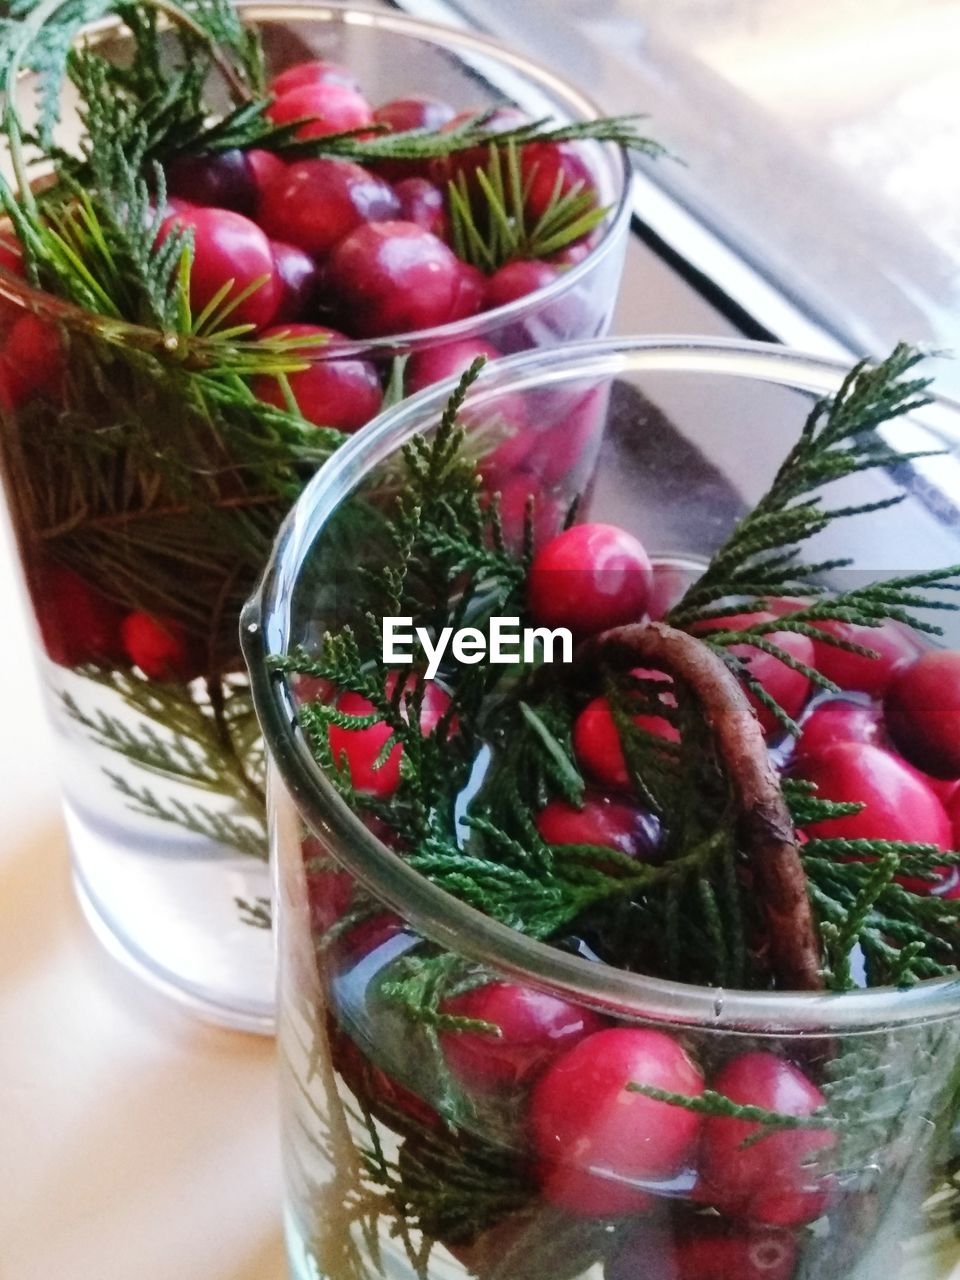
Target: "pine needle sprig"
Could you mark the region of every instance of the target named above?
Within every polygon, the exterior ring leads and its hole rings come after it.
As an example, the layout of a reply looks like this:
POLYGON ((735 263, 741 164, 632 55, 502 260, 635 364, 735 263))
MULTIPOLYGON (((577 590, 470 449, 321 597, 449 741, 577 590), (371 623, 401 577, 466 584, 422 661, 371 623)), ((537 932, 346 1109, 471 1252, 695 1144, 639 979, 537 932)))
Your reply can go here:
POLYGON ((606 218, 610 208, 598 205, 594 192, 579 182, 565 191, 563 175, 559 173, 546 208, 534 215, 529 212, 529 192, 536 175, 535 166, 524 176, 518 144, 511 139, 498 147, 490 143, 487 162, 470 176, 463 171, 447 184, 447 204, 454 250, 460 258, 490 274, 513 260, 546 258, 587 235, 606 218))

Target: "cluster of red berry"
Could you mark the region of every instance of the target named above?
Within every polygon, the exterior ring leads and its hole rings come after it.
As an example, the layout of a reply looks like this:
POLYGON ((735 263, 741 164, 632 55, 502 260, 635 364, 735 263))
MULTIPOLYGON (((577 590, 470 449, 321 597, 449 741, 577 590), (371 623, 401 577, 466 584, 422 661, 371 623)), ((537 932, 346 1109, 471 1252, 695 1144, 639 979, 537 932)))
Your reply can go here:
MULTIPOLYGON (((451 249, 446 184, 462 175, 476 194, 476 170, 485 168, 490 157, 480 146, 429 161, 372 161, 366 166, 334 157, 287 162, 264 150, 232 151, 178 161, 168 171, 172 210, 167 223, 192 229, 197 254, 190 285, 193 307, 199 312, 232 280, 236 322, 253 324, 264 338, 285 334, 341 339, 366 339, 433 329, 499 307, 545 287, 588 251, 584 242, 570 246, 553 261, 512 260, 487 277, 451 249)), ((304 139, 372 125, 390 131, 454 129, 472 117, 430 97, 405 97, 372 109, 347 68, 319 60, 293 66, 268 86, 274 98, 268 113, 278 125, 311 117, 297 132, 304 139)), ((322 360, 290 379, 293 396, 308 422, 354 431, 375 415, 382 397, 380 372, 371 360, 322 360)), ((519 150, 527 213, 535 222, 556 195, 578 188, 597 197, 594 178, 576 143, 529 143, 519 150)), ((464 369, 477 355, 497 356, 490 343, 476 340, 413 361, 409 374, 410 391, 464 369)), ((502 108, 486 125, 494 132, 528 122, 520 112, 502 108)), ((260 379, 256 394, 281 406, 283 396, 275 379, 260 379)))
POLYGON ((203 656, 181 626, 169 617, 159 618, 140 611, 123 612, 89 582, 65 566, 47 563, 31 572, 31 588, 37 613, 37 620, 46 653, 53 662, 73 669, 86 664, 112 667, 118 664, 133 664, 151 680, 189 682, 203 672, 203 656))
MULTIPOLYGON (((497 1032, 441 1031, 440 1042, 448 1069, 477 1107, 506 1107, 516 1126, 511 1144, 544 1202, 582 1219, 619 1218, 628 1221, 605 1273, 612 1280, 650 1274, 672 1280, 745 1280, 774 1276, 789 1280, 799 1248, 794 1231, 822 1216, 837 1188, 830 1173, 817 1171, 817 1158, 828 1156, 836 1137, 828 1127, 784 1128, 764 1134, 758 1122, 729 1116, 707 1115, 645 1095, 644 1087, 696 1099, 709 1087, 732 1102, 789 1117, 808 1117, 824 1104, 823 1094, 803 1070, 773 1053, 755 1049, 720 1060, 708 1075, 684 1037, 648 1028, 618 1025, 570 1001, 507 981, 492 981, 442 1002, 440 1014, 486 1023, 497 1032), (676 1219, 665 1233, 662 1214, 648 1216, 656 1204, 674 1206, 676 1219), (644 1221, 658 1228, 651 1238, 644 1221), (701 1214, 709 1206, 721 1216, 701 1214)), ((372 1112, 414 1141, 425 1132, 440 1140, 446 1129, 430 1102, 371 1061, 331 1018, 329 1029, 335 1066, 372 1112)), ((329 965, 333 974, 362 969, 367 982, 414 940, 398 917, 382 912, 340 933, 331 946, 329 965)), ((308 874, 311 925, 322 934, 347 910, 353 886, 346 872, 326 870, 308 874)), ((465 1262, 507 1242, 519 1225, 507 1217, 467 1244, 455 1239, 445 1243, 465 1262)), ((307 864, 320 853, 315 841, 303 845, 307 864)))
MULTIPOLYGON (((836 1143, 828 1127, 784 1128, 764 1133, 755 1121, 719 1114, 706 1114, 651 1098, 643 1086, 697 1099, 708 1088, 733 1102, 790 1117, 809 1117, 825 1100, 807 1070, 762 1047, 713 1059, 709 1043, 694 1050, 683 1036, 636 1026, 614 1025, 587 1008, 515 983, 494 980, 441 1003, 440 1014, 487 1023, 498 1033, 443 1030, 439 1039, 449 1072, 473 1100, 511 1098, 520 1120, 515 1141, 544 1201, 579 1217, 637 1217, 622 1235, 604 1274, 611 1280, 632 1280, 640 1274, 672 1280, 790 1280, 800 1247, 795 1230, 821 1217, 839 1190, 833 1178, 816 1167, 836 1143), (665 1233, 661 1214, 643 1223, 657 1191, 672 1183, 677 1222, 665 1233), (708 1205, 720 1216, 698 1213, 708 1205)), ((893 621, 872 629, 829 621, 817 625, 835 637, 876 651, 872 658, 791 632, 771 632, 772 642, 837 683, 840 694, 819 693, 807 676, 753 646, 737 647, 753 678, 803 726, 797 744, 786 751, 779 722, 754 700, 771 748, 783 769, 815 783, 822 798, 862 804, 860 812, 813 825, 800 835, 917 842, 955 848, 951 819, 960 816, 960 653, 921 647, 909 631, 893 621)), ((680 593, 679 579, 657 573, 640 541, 616 526, 583 523, 548 539, 533 559, 527 583, 527 606, 538 625, 569 627, 579 639, 664 612, 680 593)), ((534 816, 547 843, 602 846, 653 863, 659 856, 659 823, 635 801, 612 709, 602 696, 584 704, 574 724, 575 758, 593 786, 579 807, 554 798, 534 816)), ((373 1064, 334 1027, 335 1057, 349 1084, 389 1115, 440 1132, 441 1122, 426 1100, 373 1064)), ((383 800, 400 786, 400 745, 380 761, 390 728, 380 723, 357 730, 329 726, 329 744, 335 760, 348 762, 354 787, 383 800)), ((334 968, 363 964, 367 974, 394 959, 405 925, 394 915, 381 914, 343 932, 334 943, 334 968)), ((312 928, 324 935, 351 903, 351 877, 344 871, 307 872, 312 928)), ((712 620, 710 628, 737 629, 796 610, 801 601, 770 600, 767 611, 712 620)), ((449 695, 434 682, 425 687, 421 731, 432 734, 450 705, 449 695)), ((960 894, 953 869, 932 880, 902 879, 916 893, 960 894)), ((678 742, 678 729, 665 715, 637 717, 648 733, 678 742)), ((337 700, 338 709, 356 715, 371 714, 371 703, 349 692, 337 700)), ((675 704, 666 672, 637 672, 664 685, 664 708, 675 704)), ((509 1218, 485 1233, 504 1246, 512 1228, 509 1218)), ((490 1239, 453 1249, 466 1260, 490 1246, 490 1239)), ((334 688, 303 685, 300 695, 330 700, 334 688)))
MULTIPOLYGON (((821 799, 864 805, 860 812, 814 824, 802 836, 927 843, 948 851, 960 844, 960 652, 921 649, 913 634, 893 621, 873 628, 825 620, 817 628, 877 654, 872 658, 788 631, 769 633, 767 638, 798 661, 823 673, 841 688, 840 694, 820 694, 807 676, 764 651, 747 645, 733 646, 754 680, 790 715, 800 719, 802 733, 783 764, 792 773, 816 784, 821 799)), ((657 573, 640 541, 616 526, 582 523, 547 540, 533 560, 527 586, 529 610, 536 624, 569 628, 580 639, 614 626, 660 616, 674 602, 659 586, 657 573)), ((602 695, 587 702, 574 720, 574 755, 592 786, 580 808, 554 798, 536 816, 537 829, 550 844, 600 844, 649 861, 657 858, 656 820, 631 800, 629 773, 611 707, 602 695)), ((356 789, 384 798, 399 786, 401 746, 396 746, 382 765, 377 758, 391 731, 384 722, 359 731, 330 726, 329 743, 335 760, 346 758, 356 789)), ((766 612, 730 615, 702 625, 701 630, 740 630, 801 607, 801 601, 770 600, 766 612)), ((438 724, 450 700, 440 685, 427 684, 420 727, 428 734, 438 724)), ((901 878, 915 892, 960 896, 960 876, 946 868, 937 880, 901 878)), ((670 742, 679 740, 676 727, 667 717, 644 713, 634 718, 639 727, 670 742)), ((778 721, 751 693, 750 697, 768 739, 775 742, 784 737, 778 721)), ((343 694, 336 705, 348 714, 371 714, 372 704, 358 695, 343 694)), ((669 684, 667 673, 638 668, 633 674, 669 684)), ((675 702, 667 687, 660 697, 666 708, 675 702)))
MULTIPOLYGON (((194 251, 189 290, 195 316, 211 303, 236 301, 230 323, 253 325, 253 336, 311 339, 302 349, 311 366, 288 376, 289 389, 305 421, 351 433, 370 421, 381 408, 389 362, 350 352, 337 356, 337 342, 433 329, 502 306, 548 286, 589 251, 588 236, 549 260, 516 260, 486 276, 452 251, 445 193, 448 182, 462 177, 477 196, 477 169, 489 165, 488 148, 478 147, 429 161, 375 161, 366 167, 338 157, 287 161, 270 151, 234 149, 177 159, 167 166, 168 205, 159 236, 176 226, 192 231, 194 251)), ((124 619, 93 583, 64 568, 44 565, 32 571, 35 601, 48 654, 63 665, 132 663, 151 679, 189 680, 199 673, 204 660, 176 618, 133 613, 124 619)), ((350 71, 331 62, 313 61, 294 66, 272 80, 270 115, 277 125, 309 118, 296 132, 304 139, 368 126, 388 131, 452 129, 472 117, 430 97, 408 97, 371 108, 350 71)), ((8 303, 0 306, 0 404, 9 412, 36 398, 59 403, 66 369, 55 323, 8 303)), ((556 196, 577 188, 598 199, 593 175, 578 144, 533 142, 518 149, 528 215, 535 222, 556 196)), ((504 525, 509 536, 519 539, 537 439, 519 405, 505 425, 510 434, 490 461, 488 486, 503 488, 504 525)), ((535 336, 505 327, 498 347, 480 337, 418 347, 406 366, 408 393, 464 371, 477 357, 495 358, 513 345, 532 346, 535 336)), ((9 227, 0 236, 0 266, 17 279, 24 276, 21 249, 9 227)), ((251 386, 256 397, 286 409, 286 391, 276 377, 258 376, 251 386)), ((485 125, 493 132, 527 122, 520 113, 504 107, 485 125)), ((584 413, 580 438, 597 425, 599 415, 584 413)), ((564 462, 551 455, 546 462, 555 472, 564 462)))

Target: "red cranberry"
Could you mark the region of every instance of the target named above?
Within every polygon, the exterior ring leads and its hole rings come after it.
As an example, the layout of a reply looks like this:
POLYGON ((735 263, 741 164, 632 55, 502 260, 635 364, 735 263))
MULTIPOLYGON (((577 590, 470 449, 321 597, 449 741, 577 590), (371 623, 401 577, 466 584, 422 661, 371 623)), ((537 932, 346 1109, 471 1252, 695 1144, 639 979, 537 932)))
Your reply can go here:
POLYGON ((256 201, 256 189, 246 153, 237 147, 207 154, 184 156, 171 162, 166 173, 168 189, 171 194, 199 206, 213 206, 250 216, 254 213, 256 201))
MULTIPOLYGON (((711 1116, 704 1120, 700 1150, 700 1173, 709 1201, 727 1216, 772 1226, 796 1226, 816 1220, 826 1209, 832 1179, 818 1172, 815 1163, 819 1155, 834 1149, 837 1135, 829 1129, 792 1129, 776 1131, 753 1141, 762 1128, 758 1123, 726 1117, 711 1116)), ((798 1068, 772 1054, 758 1051, 746 1053, 730 1061, 710 1084, 713 1090, 739 1104, 756 1106, 788 1116, 809 1116, 825 1103, 824 1095, 798 1068)))
POLYGON ((802 731, 797 743, 796 750, 797 756, 816 755, 828 747, 840 742, 851 742, 879 744, 882 730, 879 710, 875 706, 843 698, 831 698, 818 704, 802 721, 802 731))
POLYGON ((598 197, 594 176, 580 148, 573 142, 541 142, 528 144, 522 149, 521 169, 526 189, 526 208, 529 215, 536 219, 545 214, 557 192, 562 196, 568 195, 577 186, 580 194, 589 196, 591 204, 596 205, 598 197))
MULTIPOLYGON (((433 176, 443 185, 448 181, 464 176, 470 188, 474 187, 476 171, 480 169, 486 172, 490 162, 490 145, 487 143, 462 150, 434 161, 432 167, 433 176)), ((506 132, 530 123, 530 117, 516 107, 502 106, 493 111, 481 128, 491 135, 506 132)), ((442 132, 453 132, 481 113, 477 110, 469 110, 460 113, 442 127, 442 132)))
POLYGON ((879 657, 871 658, 848 652, 827 643, 815 642, 815 666, 824 676, 833 681, 843 690, 864 692, 882 698, 895 670, 914 659, 918 652, 918 647, 910 632, 895 622, 888 622, 877 628, 832 621, 815 624, 818 630, 875 651, 879 657))
MULTIPOLYGON (((759 683, 770 697, 791 717, 797 717, 811 691, 808 677, 788 666, 778 658, 752 646, 744 644, 731 646, 729 651, 746 662, 750 677, 759 683)), ((781 648, 795 659, 808 666, 814 666, 814 644, 807 636, 789 632, 774 632, 765 634, 765 639, 781 648)), ((770 611, 735 615, 697 624, 696 631, 743 630, 759 623, 771 620, 774 616, 770 611)), ((780 725, 775 715, 751 693, 749 697, 765 734, 771 735, 780 732, 780 725)))
POLYGON ((59 333, 54 325, 30 312, 23 312, 14 322, 7 335, 3 351, 3 361, 7 377, 7 389, 10 407, 14 409, 37 394, 57 394, 63 377, 63 353, 59 333))
POLYGON ((444 194, 437 185, 425 178, 412 176, 396 182, 393 187, 399 203, 399 215, 402 221, 414 223, 441 239, 446 240, 449 230, 444 194))
POLYGON ((252 149, 245 152, 251 180, 254 186, 255 194, 255 203, 258 207, 263 193, 269 185, 276 181, 285 173, 287 166, 284 160, 274 153, 261 149, 252 149))
POLYGON ((295 132, 298 139, 321 137, 357 129, 372 123, 373 117, 369 104, 360 92, 349 86, 330 81, 303 84, 280 95, 267 107, 267 115, 275 125, 287 124, 303 119, 307 121, 295 132))
POLYGON ((274 240, 271 244, 275 273, 281 287, 281 298, 276 318, 277 322, 297 321, 312 310, 317 300, 320 287, 320 272, 314 260, 300 248, 274 240))
MULTIPOLYGON (((287 375, 290 388, 302 416, 314 425, 330 427, 347 432, 354 432, 377 414, 382 402, 382 391, 376 369, 371 362, 353 357, 336 358, 333 354, 336 342, 344 337, 334 330, 306 324, 293 324, 270 329, 263 334, 264 338, 324 336, 332 340, 330 345, 303 348, 304 358, 310 361, 309 368, 287 375)), ((253 389, 258 398, 279 408, 287 407, 278 379, 265 375, 254 380, 253 389)))
POLYGON ((328 282, 352 333, 364 337, 409 332, 438 326, 473 315, 479 307, 484 280, 478 271, 459 260, 440 239, 411 222, 389 221, 361 225, 339 242, 330 259, 328 282))
POLYGON ((299 704, 303 705, 315 702, 327 703, 331 700, 335 692, 335 687, 331 681, 323 677, 311 676, 302 674, 298 674, 293 677, 292 684, 294 693, 299 704))
POLYGON ((835 744, 799 761, 798 774, 817 786, 819 797, 830 801, 862 803, 865 807, 855 814, 831 819, 811 825, 806 830, 811 837, 901 841, 930 843, 948 850, 951 846, 950 824, 942 804, 928 786, 907 766, 883 748, 866 743, 846 741, 835 744))
MULTIPOLYGON (((577 760, 592 778, 612 789, 619 790, 631 789, 632 782, 620 740, 620 736, 607 699, 601 696, 592 700, 578 715, 573 727, 573 745, 577 760)), ((679 742, 680 736, 676 726, 664 717, 651 714, 641 714, 633 717, 633 723, 647 732, 670 742, 679 742)), ((663 673, 639 668, 635 674, 669 682, 669 677, 663 673)), ((665 693, 660 700, 670 705, 676 705, 673 693, 665 693)))
POLYGON ((559 270, 549 263, 535 260, 519 260, 507 264, 498 269, 487 281, 483 309, 491 309, 504 306, 550 285, 560 276, 559 270))
POLYGON ((199 674, 200 666, 196 653, 183 628, 171 619, 154 617, 142 611, 127 614, 121 625, 122 643, 128 657, 149 679, 188 682, 199 674))
POLYGON ((404 132, 416 129, 435 132, 455 117, 454 109, 441 100, 424 96, 410 96, 389 101, 374 110, 373 118, 376 123, 388 126, 392 132, 404 132))
POLYGON ((580 809, 561 799, 553 799, 537 814, 536 824, 539 834, 549 845, 593 845, 607 847, 643 861, 656 860, 659 841, 659 823, 648 811, 598 793, 592 795, 587 793, 580 809))
MULTIPOLYGON (((374 121, 392 132, 406 132, 411 130, 438 131, 455 117, 454 109, 446 103, 430 97, 412 96, 387 102, 373 112, 374 121)), ((376 161, 377 170, 394 182, 416 174, 424 177, 431 171, 440 172, 439 164, 417 159, 385 159, 376 161)), ((419 218, 414 217, 409 220, 420 222, 419 218)), ((404 218, 411 216, 405 211, 404 218)))
MULTIPOLYGON (((399 785, 402 747, 399 743, 394 746, 383 763, 376 765, 381 750, 391 735, 391 730, 384 721, 363 729, 347 729, 331 724, 328 729, 328 739, 334 761, 341 768, 347 765, 353 787, 358 791, 382 797, 392 795, 399 785)), ((425 682, 420 719, 421 730, 425 737, 432 733, 448 708, 450 701, 449 695, 435 682, 425 682)), ((336 705, 340 711, 350 715, 370 715, 374 706, 359 694, 347 692, 338 697, 336 705)), ((390 673, 387 680, 387 693, 391 696, 397 680, 397 673, 390 673)), ((416 686, 415 677, 410 676, 404 690, 413 690, 416 686)), ((401 714, 406 715, 406 709, 401 702, 401 714)))
POLYGON ((269 83, 268 89, 273 96, 278 97, 304 85, 331 83, 359 90, 360 84, 353 72, 346 67, 334 62, 323 60, 313 60, 298 63, 275 76, 269 83))
POLYGON ((66 566, 50 564, 31 574, 31 592, 41 637, 46 653, 55 664, 73 668, 88 662, 109 662, 120 658, 123 652, 120 639, 120 610, 95 587, 66 566))
POLYGON ((466 1088, 483 1094, 512 1089, 528 1083, 549 1061, 587 1036, 601 1029, 603 1024, 599 1016, 570 1002, 533 989, 506 982, 494 982, 445 1000, 441 1006, 441 1014, 479 1020, 499 1028, 499 1034, 449 1031, 440 1034, 444 1055, 455 1077, 466 1088))
POLYGON ((499 352, 489 343, 480 339, 466 339, 436 345, 432 344, 417 351, 410 358, 406 373, 407 389, 410 394, 441 381, 462 375, 476 359, 482 356, 487 360, 497 359, 499 352))
POLYGON ((396 217, 399 207, 397 199, 389 185, 381 178, 352 162, 328 158, 301 161, 288 166, 280 177, 265 189, 260 202, 259 219, 268 236, 295 245, 317 258, 326 255, 337 242, 362 223, 396 217))
POLYGON ((645 549, 637 539, 617 526, 602 524, 579 524, 559 534, 538 553, 531 566, 528 581, 528 601, 531 612, 538 623, 552 627, 567 627, 579 635, 587 635, 639 620, 644 614, 652 577, 652 568, 645 549))
POLYGON ((703 1076, 677 1040, 663 1032, 634 1028, 614 1028, 593 1033, 555 1060, 534 1086, 528 1117, 544 1198, 564 1210, 588 1216, 611 1216, 647 1208, 651 1196, 634 1184, 674 1177, 692 1155, 701 1127, 701 1118, 686 1108, 657 1101, 627 1088, 632 1082, 694 1097, 704 1092, 703 1076))
POLYGON ((898 748, 910 762, 931 775, 944 779, 955 778, 960 772, 960 651, 929 650, 909 665, 901 667, 892 675, 884 700, 884 713, 889 731, 898 748))
POLYGON ((258 281, 263 281, 230 312, 228 323, 266 326, 275 317, 281 294, 280 284, 275 275, 270 243, 264 233, 255 223, 239 214, 224 209, 192 207, 175 212, 161 227, 161 238, 172 225, 194 230, 194 257, 190 278, 191 306, 198 315, 225 285, 233 281, 228 298, 237 296, 258 281))

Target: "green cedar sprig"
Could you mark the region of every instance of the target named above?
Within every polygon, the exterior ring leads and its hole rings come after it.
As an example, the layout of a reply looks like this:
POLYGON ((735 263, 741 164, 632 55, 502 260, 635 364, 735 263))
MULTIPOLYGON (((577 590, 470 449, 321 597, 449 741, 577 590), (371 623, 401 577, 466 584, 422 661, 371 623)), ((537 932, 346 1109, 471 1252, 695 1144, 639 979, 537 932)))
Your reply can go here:
MULTIPOLYGON (((394 741, 411 744, 411 762, 389 809, 402 815, 412 800, 417 822, 401 822, 409 863, 456 896, 533 937, 559 942, 571 932, 591 937, 602 955, 624 966, 683 980, 763 988, 770 982, 761 945, 762 921, 743 879, 744 857, 729 782, 691 690, 674 680, 675 706, 664 702, 656 681, 599 672, 594 689, 569 689, 522 665, 516 670, 472 668, 467 684, 486 693, 471 707, 457 703, 459 730, 425 775, 419 772, 427 756, 408 728, 397 725, 394 741), (571 725, 584 700, 599 691, 609 698, 638 797, 661 817, 663 860, 659 867, 624 867, 607 851, 549 847, 538 835, 532 817, 552 797, 579 804, 584 784, 571 749, 571 725), (466 818, 454 823, 454 802, 475 747, 458 756, 459 737, 492 746, 491 764, 466 818), (679 747, 632 725, 639 712, 660 715, 679 728, 679 747), (452 760, 458 785, 448 788, 452 760)), ((774 558, 814 602, 755 631, 710 633, 707 643, 765 642, 764 634, 790 623, 810 633, 813 620, 836 616, 853 623, 876 623, 889 614, 908 620, 931 588, 954 586, 952 569, 865 587, 829 598, 814 573, 797 583, 798 527, 817 531, 846 514, 822 510, 813 479, 890 462, 896 456, 871 436, 887 414, 895 417, 918 403, 917 383, 902 380, 915 355, 899 350, 875 370, 858 366, 834 401, 819 406, 761 506, 761 524, 748 516, 707 570, 708 584, 699 594, 695 586, 672 620, 692 628, 736 597, 757 552, 756 529, 765 547, 764 591, 773 583, 769 566, 774 558), (769 523, 798 500, 805 510, 801 520, 787 516, 787 548, 777 551, 769 523)), ((895 881, 899 874, 927 878, 956 858, 918 844, 833 842, 819 837, 803 857, 822 937, 824 978, 835 991, 855 986, 852 953, 861 950, 867 983, 903 983, 954 971, 960 958, 960 908, 945 899, 909 893, 895 881)), ((476 583, 464 587, 459 575, 473 548, 503 592, 499 599, 523 616, 523 562, 490 549, 495 515, 479 506, 477 478, 452 406, 434 437, 418 437, 408 454, 409 489, 395 479, 386 522, 397 522, 392 569, 363 573, 365 615, 377 615, 376 595, 437 629, 462 613, 476 583)), ((384 678, 373 630, 360 636, 342 687, 373 690, 384 678)), ((807 826, 857 809, 820 801, 806 784, 784 785, 796 821, 807 826)), ((318 659, 296 654, 278 665, 339 679, 333 663, 322 665, 341 637, 326 637, 318 659)), ((323 761, 322 726, 334 712, 307 708, 303 723, 323 761)), ((348 801, 361 811, 371 806, 341 778, 348 801)), ((343 714, 345 728, 369 723, 343 714)))

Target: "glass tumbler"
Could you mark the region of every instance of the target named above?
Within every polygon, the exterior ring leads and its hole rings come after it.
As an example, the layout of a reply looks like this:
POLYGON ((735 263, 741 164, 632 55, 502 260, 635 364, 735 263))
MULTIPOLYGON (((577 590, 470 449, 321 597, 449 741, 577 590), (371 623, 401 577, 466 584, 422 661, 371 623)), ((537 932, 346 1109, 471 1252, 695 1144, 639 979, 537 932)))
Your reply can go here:
MULTIPOLYGON (((584 947, 549 947, 481 914, 418 874, 376 826, 357 817, 313 758, 296 720, 301 688, 269 663, 348 620, 358 575, 383 563, 375 516, 402 483, 404 442, 435 429, 451 384, 402 404, 346 448, 312 482, 287 521, 261 589, 244 614, 242 636, 272 767, 271 825, 277 865, 280 1027, 289 1256, 297 1280, 518 1280, 948 1280, 958 1262, 955 1128, 960 1082, 960 984, 952 978, 837 994, 746 991, 664 981, 603 964, 584 947), (669 1176, 630 1174, 629 1144, 640 1139, 616 1101, 597 1111, 588 1083, 544 1094, 538 1089, 552 1052, 476 1072, 479 1033, 438 1029, 397 1001, 394 979, 421 959, 446 958, 467 966, 475 982, 520 988, 524 999, 563 1002, 567 1030, 643 1028, 683 1050, 713 1080, 730 1060, 752 1055, 821 1088, 842 1121, 835 1132, 812 1126, 731 1141, 727 1160, 749 1162, 756 1176, 750 1202, 717 1212, 717 1191, 705 1193, 697 1149, 669 1176), (584 1105, 618 1154, 612 1166, 573 1143, 559 1148, 548 1168, 534 1155, 534 1094, 561 1135, 584 1105)), ((581 494, 577 520, 614 521, 639 535, 667 584, 691 580, 743 511, 763 493, 815 400, 838 390, 846 372, 837 365, 759 344, 624 338, 517 356, 486 369, 469 393, 461 420, 482 465, 510 439, 510 422, 536 421, 517 467, 548 457, 553 471, 538 474, 537 507, 549 525, 581 494)), ((884 429, 894 449, 945 447, 947 456, 899 463, 846 481, 844 497, 870 501, 905 495, 895 520, 882 510, 832 526, 815 553, 855 555, 859 569, 881 575, 960 562, 958 409, 943 403, 884 429)), ((957 618, 947 615, 948 643, 960 642, 957 618)))
MULTIPOLYGON (((281 520, 331 446, 308 420, 277 443, 251 434, 243 406, 216 402, 200 392, 207 357, 202 339, 184 345, 168 334, 119 323, 36 293, 0 266, 0 360, 38 341, 47 353, 39 377, 18 367, 1 407, 0 466, 30 602, 38 624, 38 651, 55 729, 76 884, 87 915, 104 942, 140 974, 206 1017, 232 1026, 270 1031, 274 1004, 263 754, 237 640, 239 610, 256 583, 281 520), (260 467, 284 468, 283 497, 258 492, 260 467), (143 650, 147 669, 131 658, 143 650)), ((597 115, 589 100, 545 70, 485 39, 393 14, 338 4, 243 4, 242 16, 262 32, 271 72, 317 55, 350 66, 374 103, 414 93, 435 96, 460 111, 516 102, 533 117, 575 122, 597 115)), ((440 328, 303 350, 302 366, 349 366, 372 407, 448 375, 479 352, 489 355, 602 334, 608 327, 619 284, 629 216, 625 157, 619 148, 589 143, 587 149, 607 215, 589 248, 545 288, 473 317, 440 328)), ((129 41, 120 27, 97 28, 98 47, 121 59, 129 41)))

